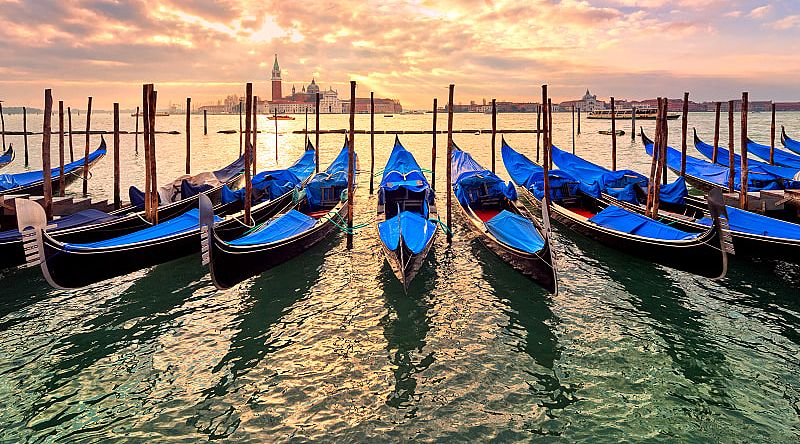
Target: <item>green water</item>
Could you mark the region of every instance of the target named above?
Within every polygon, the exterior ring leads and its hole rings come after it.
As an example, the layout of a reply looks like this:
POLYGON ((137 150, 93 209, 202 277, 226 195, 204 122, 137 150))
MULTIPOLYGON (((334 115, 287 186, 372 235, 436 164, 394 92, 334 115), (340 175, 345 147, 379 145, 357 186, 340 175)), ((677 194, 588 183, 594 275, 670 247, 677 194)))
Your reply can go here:
MULTIPOLYGON (((641 261, 554 226, 561 285, 559 295, 550 296, 487 251, 462 225, 455 225, 452 247, 440 237, 407 296, 383 260, 373 224, 357 233, 354 250, 346 251, 341 234, 267 273, 227 291, 216 291, 196 255, 74 291, 50 290, 37 269, 0 272, 0 442, 225 442, 386 441, 525 442, 540 440, 563 442, 796 442, 800 437, 800 272, 794 264, 734 262, 726 279, 716 282, 641 261)), ((237 117, 208 117, 212 134, 202 136, 202 117, 196 117, 193 138, 194 168, 199 171, 224 165, 238 154, 238 136, 213 133, 238 126, 237 117)), ((162 183, 183 171, 183 136, 158 136, 159 176, 162 183)), ((609 166, 609 138, 595 133, 609 122, 583 122, 577 153, 609 166)), ((373 222, 376 198, 369 195, 369 172, 361 173, 356 201, 356 224, 373 222)), ((123 178, 126 184, 141 184, 143 156, 134 154, 131 136, 123 136, 123 178)), ((648 172, 649 160, 627 135, 620 138, 620 166, 648 172)), ((456 142, 489 166, 489 135, 458 134, 456 142)), ((428 127, 431 115, 378 118, 377 129, 420 129, 428 127)), ((111 161, 107 158, 97 167, 89 187, 94 196, 109 196, 111 161)), ((402 136, 402 140, 425 167, 430 163, 430 136, 402 136)), ((304 136, 284 134, 279 137, 280 163, 292 161, 300 151, 304 136)), ((259 134, 259 168, 274 166, 274 133, 259 134)), ((556 144, 570 149, 570 115, 556 116, 556 144)), ((768 114, 751 115, 750 131, 756 141, 767 142, 768 114)), ((456 128, 489 128, 489 115, 456 115, 456 128)), ((341 136, 321 136, 323 165, 339 152, 341 136)), ((376 136, 376 168, 384 166, 394 136, 376 136)), ((530 115, 499 115, 500 128, 519 128, 534 123, 530 115)), ((517 134, 506 137, 511 145, 535 157, 535 138, 517 134)), ((710 140, 712 114, 692 114, 692 123, 710 140)), ((369 169, 369 136, 356 136, 362 170, 369 169)), ((347 116, 323 116, 323 128, 346 128, 347 116)), ((183 116, 159 119, 160 128, 182 130, 183 116)), ((789 128, 800 129, 800 114, 778 114, 789 128)), ((303 127, 302 118, 280 124, 280 132, 303 127)), ((109 127, 110 115, 95 115, 94 127, 109 127)), ((438 189, 444 190, 444 160, 439 159, 438 189)), ((671 144, 679 145, 679 125, 672 123, 671 144)), ((22 171, 21 156, 3 172, 22 171)), ((17 116, 5 117, 8 129, 16 129, 17 116)), ((358 116, 358 127, 368 127, 368 116, 358 116)), ((31 151, 32 164, 38 165, 37 148, 31 151)), ((258 127, 271 132, 266 119, 258 127)), ((134 125, 126 116, 122 128, 134 125)))

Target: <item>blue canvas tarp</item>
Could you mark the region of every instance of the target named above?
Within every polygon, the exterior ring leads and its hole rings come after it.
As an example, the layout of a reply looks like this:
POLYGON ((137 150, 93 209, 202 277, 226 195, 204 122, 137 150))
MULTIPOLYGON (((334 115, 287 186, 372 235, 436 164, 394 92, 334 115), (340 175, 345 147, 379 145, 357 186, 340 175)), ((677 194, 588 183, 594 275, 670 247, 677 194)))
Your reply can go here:
POLYGON ((430 188, 429 184, 420 167, 411 153, 403 147, 398 138, 396 138, 394 147, 385 167, 380 186, 381 192, 397 190, 397 189, 404 188, 412 192, 420 192, 430 188))
POLYGON ((664 240, 684 240, 696 238, 699 234, 697 233, 690 233, 679 230, 640 214, 631 212, 621 208, 612 205, 604 209, 599 213, 589 219, 589 221, 606 228, 648 238, 664 240))
POLYGON ((312 228, 318 220, 293 209, 286 213, 270 221, 258 229, 238 239, 231 241, 230 245, 246 246, 251 245, 264 245, 269 244, 283 240, 304 232, 312 228))
POLYGON ((230 164, 220 169, 212 172, 219 182, 225 183, 243 173, 245 161, 244 155, 240 157, 230 164))
MULTIPOLYGON (((581 181, 580 190, 586 194, 597 198, 601 197, 601 193, 605 192, 621 201, 632 203, 638 203, 648 186, 649 181, 647 177, 633 170, 622 170, 612 171, 553 146, 553 161, 562 170, 577 178, 581 181)), ((680 178, 671 184, 662 185, 659 189, 661 202, 683 205, 688 192, 685 181, 680 178)))
MULTIPOLYGON (((55 229, 62 229, 103 222, 118 218, 101 211, 93 209, 87 209, 74 214, 62 217, 49 222, 48 226, 55 226, 55 229)), ((17 229, 0 232, 0 241, 4 241, 21 239, 21 234, 17 229)))
POLYGON ((417 213, 413 212, 403 211, 394 217, 378 224, 379 237, 384 244, 391 250, 396 250, 398 246, 401 235, 406 246, 412 253, 417 254, 422 252, 435 233, 436 228, 436 224, 417 213))
POLYGON ((520 215, 504 210, 485 223, 486 229, 501 242, 514 248, 530 253, 535 253, 540 251, 544 246, 544 240, 535 226, 532 221, 520 215))
MULTIPOLYGON (((748 174, 757 177, 763 176, 768 177, 772 176, 794 181, 800 178, 800 169, 781 166, 770 165, 748 157, 748 174)), ((698 151, 710 160, 713 159, 714 146, 695 138, 695 146, 698 151)), ((717 163, 725 167, 729 167, 729 151, 721 146, 717 146, 717 163)), ((741 156, 734 153, 734 166, 735 174, 739 177, 741 170, 741 156)))
MULTIPOLYGON (((544 196, 544 173, 543 168, 532 161, 522 154, 517 152, 512 148, 503 140, 502 142, 501 153, 505 167, 514 182, 518 185, 531 191, 537 199, 541 200, 544 196)), ((549 180, 552 200, 558 202, 567 197, 574 195, 577 191, 580 184, 579 181, 567 173, 559 170, 551 170, 549 173, 549 180)))
POLYGON ((488 197, 505 197, 511 200, 517 200, 516 190, 512 183, 507 184, 495 174, 484 168, 474 160, 470 154, 455 147, 452 154, 452 165, 451 174, 454 186, 454 193, 461 204, 467 206, 474 202, 479 198, 488 197))
POLYGON ((325 171, 314 176, 309 182, 306 187, 306 193, 309 205, 312 210, 322 209, 323 197, 323 189, 330 188, 334 190, 341 190, 346 189, 348 176, 347 172, 348 162, 348 148, 346 144, 335 159, 325 171))
MULTIPOLYGON (((731 231, 758 235, 784 239, 800 240, 800 225, 776 219, 770 217, 728 206, 726 207, 729 224, 731 231)), ((712 222, 711 218, 704 218, 697 221, 706 225, 711 226, 712 222)))
MULTIPOLYGON (((777 147, 774 150, 773 159, 775 165, 796 169, 800 169, 800 156, 782 150, 777 147)), ((748 139, 748 152, 760 158, 768 164, 769 161, 771 146, 760 144, 748 139)))
MULTIPOLYGON (((264 171, 254 176, 252 180, 252 198, 254 203, 266 201, 280 197, 302 183, 306 178, 312 174, 315 168, 315 155, 313 150, 307 150, 293 166, 286 169, 280 170, 264 171)), ((222 203, 228 203, 238 200, 243 202, 245 197, 245 189, 243 188, 234 191, 223 185, 222 192, 222 203)))
MULTIPOLYGON (((192 209, 180 216, 157 225, 153 226, 125 235, 97 242, 77 244, 78 243, 68 243, 64 245, 65 249, 69 251, 82 251, 126 245, 169 237, 194 230, 199 228, 199 209, 192 209)), ((217 216, 214 221, 220 220, 217 216)))
MULTIPOLYGON (((0 175, 0 191, 10 190, 16 188, 30 185, 43 180, 43 170, 12 174, 4 174, 0 175)), ((64 165, 64 173, 65 175, 74 173, 82 168, 84 163, 84 159, 80 159, 76 161, 64 165)), ((91 153, 88 160, 90 164, 102 156, 106 154, 106 145, 103 139, 100 147, 91 153)), ((51 176, 54 182, 58 180, 60 172, 60 167, 51 168, 51 176)))
MULTIPOLYGON (((686 175, 697 178, 724 188, 728 186, 729 169, 720 165, 716 165, 706 161, 687 155, 686 158, 686 175)), ((768 173, 752 174, 752 168, 751 173, 748 177, 748 187, 749 191, 780 189, 784 187, 784 178, 768 173)), ((667 147, 667 165, 674 170, 680 170, 681 162, 681 153, 671 147, 667 147)), ((734 178, 734 189, 740 190, 740 175, 737 173, 734 178)), ((653 143, 647 143, 644 148, 648 155, 652 156, 653 150, 653 143)))

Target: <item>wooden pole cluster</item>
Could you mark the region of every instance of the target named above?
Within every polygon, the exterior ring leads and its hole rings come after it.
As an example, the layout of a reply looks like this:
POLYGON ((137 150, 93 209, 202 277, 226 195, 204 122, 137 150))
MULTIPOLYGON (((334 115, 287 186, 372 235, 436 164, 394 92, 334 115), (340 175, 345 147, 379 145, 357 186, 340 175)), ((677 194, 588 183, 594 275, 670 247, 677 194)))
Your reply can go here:
POLYGON ((668 121, 667 117, 669 100, 666 98, 658 98, 658 105, 655 137, 651 167, 651 172, 645 211, 645 215, 654 219, 658 217, 658 211, 660 203, 660 187, 662 178, 660 173, 666 163, 668 140, 668 121))
POLYGON ((769 160, 771 165, 774 165, 775 137, 776 139, 776 106, 773 101, 771 104, 771 122, 770 145, 770 158, 769 160))
POLYGON ((734 192, 735 167, 734 163, 735 163, 734 151, 735 147, 734 140, 734 101, 730 100, 728 103, 728 134, 729 138, 728 151, 728 159, 729 175, 728 182, 729 192, 734 192))
POLYGON ((320 93, 317 91, 315 99, 315 118, 316 122, 315 139, 315 143, 316 171, 318 174, 320 165, 319 157, 320 145, 319 147, 320 124, 320 93))
POLYGON ((62 198, 65 194, 64 159, 64 103, 61 99, 59 102, 59 191, 58 195, 62 198))
POLYGON ((207 123, 207 110, 205 109, 203 110, 204 122, 204 135, 207 135, 207 128, 208 130, 207 123))
POLYGON ((113 103, 113 132, 114 130, 113 141, 114 146, 113 149, 114 153, 113 176, 114 209, 119 209, 121 206, 120 181, 120 128, 119 124, 120 118, 119 107, 119 103, 113 103))
POLYGON ((143 115, 142 113, 144 127, 143 132, 143 137, 145 153, 145 217, 150 223, 154 225, 158 223, 158 196, 156 150, 155 135, 155 117, 157 106, 157 93, 154 88, 154 84, 145 84, 143 87, 143 115))
POLYGON ((632 106, 631 121, 631 141, 635 143, 636 135, 636 108, 632 106))
POLYGON ((684 92, 683 102, 682 117, 682 130, 681 153, 681 160, 680 175, 681 177, 685 176, 686 165, 687 147, 688 118, 689 92, 684 92))
MULTIPOLYGON (((252 174, 254 177, 257 173, 257 137, 258 131, 257 127, 258 105, 258 97, 253 95, 252 124, 252 143, 251 148, 252 160, 252 174)), ((277 161, 277 130, 276 132, 276 163, 277 161)))
POLYGON ((353 247, 353 236, 354 192, 355 149, 354 147, 355 125, 356 91, 356 82, 351 80, 350 83, 350 107, 348 153, 348 166, 347 221, 347 235, 346 248, 350 251, 353 247))
POLYGON ((612 171, 616 171, 617 148, 616 139, 616 135, 615 102, 615 98, 611 97, 611 116, 612 148, 612 171))
POLYGON ((449 84, 448 107, 448 123, 446 176, 447 189, 446 192, 446 223, 448 228, 447 233, 447 242, 452 244, 452 238, 451 223, 452 213, 451 209, 452 193, 452 169, 453 133, 453 115, 454 93, 454 84, 449 84))
POLYGON ((721 102, 715 102, 715 121, 714 144, 714 150, 712 154, 712 163, 716 164, 718 160, 719 139, 720 123, 721 102))
MULTIPOLYGON (((551 109, 548 105, 542 114, 543 128, 545 129, 543 137, 543 159, 542 163, 543 169, 544 193, 542 205, 549 208, 550 202, 549 173, 550 169, 550 162, 552 143, 551 139, 552 135, 550 122, 552 118, 551 113, 550 115, 551 109)), ((551 99, 548 98, 548 87, 546 84, 542 86, 542 104, 549 104, 551 99)))
MULTIPOLYGON (((26 107, 23 107, 23 128, 24 150, 24 165, 26 168, 29 164, 28 139, 27 122, 27 111, 26 107)), ((71 131, 71 125, 70 128, 70 151, 72 146, 71 141, 72 136, 71 131)), ((71 123, 71 117, 70 120, 71 123)))
POLYGON ((137 105, 135 117, 135 154, 139 155, 138 154, 138 150, 139 130, 139 121, 140 109, 137 105))
POLYGON ((541 135, 542 126, 541 128, 542 118, 542 109, 544 105, 544 101, 543 103, 537 106, 537 116, 536 131, 537 129, 536 136, 536 162, 538 163, 540 160, 540 141, 542 134, 541 135))
MULTIPOLYGON (((74 162, 73 136, 72 131, 72 126, 71 107, 67 107, 68 121, 68 132, 69 136, 68 140, 69 142, 70 162, 74 162)), ((137 132, 138 130, 138 124, 137 126, 137 132)), ((27 159, 26 162, 27 165, 27 159)), ((137 110, 138 112, 138 107, 137 110)))
POLYGON ((52 188, 51 165, 50 147, 51 135, 52 97, 51 89, 45 89, 45 95, 44 118, 43 124, 42 151, 43 185, 44 204, 44 208, 47 220, 52 220, 53 215, 52 210, 52 188))
POLYGON ((251 137, 250 133, 252 122, 252 83, 246 83, 245 108, 245 128, 244 145, 245 165, 244 169, 245 177, 245 191, 244 214, 244 222, 247 226, 252 225, 251 213, 252 195, 252 182, 251 171, 252 156, 251 137))
POLYGON ((437 112, 438 104, 437 98, 433 98, 433 109, 432 132, 432 149, 431 168, 432 174, 431 187, 435 192, 436 186, 436 170, 437 148, 437 112))
POLYGON ((375 158, 374 134, 375 129, 374 127, 375 123, 374 108, 374 92, 371 92, 370 95, 370 190, 370 194, 374 194, 374 175, 375 158))
POLYGON ((740 173, 741 177, 740 208, 744 210, 748 210, 748 151, 747 142, 748 138, 747 131, 747 117, 749 105, 748 104, 748 92, 742 92, 742 101, 740 113, 741 115, 741 126, 740 130, 741 136, 741 169, 740 173))
POLYGON ((186 128, 186 145, 185 168, 185 172, 187 175, 190 174, 191 144, 191 139, 190 132, 191 128, 190 121, 191 98, 186 98, 186 120, 185 124, 186 128))
POLYGON ((496 167, 496 116, 497 112, 496 105, 496 99, 493 98, 491 102, 492 106, 492 116, 491 149, 491 170, 494 174, 496 167))
POLYGON ((92 105, 92 97, 88 97, 88 101, 86 119, 86 124, 85 147, 84 153, 83 176, 83 195, 85 198, 88 194, 88 184, 89 164, 90 142, 90 136, 92 105))
POLYGON ((242 110, 242 101, 240 98, 238 107, 239 117, 239 155, 242 156, 243 152, 243 133, 242 110))

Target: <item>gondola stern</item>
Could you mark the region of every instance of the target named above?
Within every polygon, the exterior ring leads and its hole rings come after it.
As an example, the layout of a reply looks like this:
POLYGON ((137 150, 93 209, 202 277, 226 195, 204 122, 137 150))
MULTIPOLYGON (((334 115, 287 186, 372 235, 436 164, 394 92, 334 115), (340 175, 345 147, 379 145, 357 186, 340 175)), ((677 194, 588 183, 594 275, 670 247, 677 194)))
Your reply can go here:
POLYGON ((67 289, 55 281, 47 265, 44 244, 44 239, 47 235, 45 231, 47 228, 47 220, 44 208, 39 204, 33 201, 26 199, 15 199, 18 227, 22 236, 25 259, 24 268, 30 268, 39 265, 46 280, 53 288, 62 289, 67 289))
POLYGON ((541 207, 543 234, 545 238, 545 247, 549 255, 549 265, 551 266, 553 275, 553 281, 552 288, 546 288, 553 295, 558 295, 558 283, 557 260, 552 241, 553 238, 551 228, 549 205, 542 204, 541 207))
POLYGON ((204 194, 200 194, 198 202, 199 210, 200 237, 201 243, 201 251, 202 265, 209 267, 213 275, 213 268, 211 265, 212 256, 211 251, 211 243, 213 239, 214 214, 213 205, 209 197, 204 194))
POLYGON ((728 255, 734 255, 735 251, 727 211, 724 204, 724 199, 720 190, 715 188, 709 191, 707 198, 710 213, 720 242, 721 262, 721 273, 712 279, 717 280, 724 278, 727 274, 728 260, 728 255))

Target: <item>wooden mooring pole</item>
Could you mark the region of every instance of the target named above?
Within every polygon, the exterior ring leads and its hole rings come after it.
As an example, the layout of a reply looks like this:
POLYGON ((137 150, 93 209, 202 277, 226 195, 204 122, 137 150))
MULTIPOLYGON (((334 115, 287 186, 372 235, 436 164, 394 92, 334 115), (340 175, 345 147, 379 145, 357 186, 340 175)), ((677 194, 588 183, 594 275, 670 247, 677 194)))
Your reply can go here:
POLYGON ((580 135, 581 133, 581 109, 582 108, 578 107, 577 112, 577 134, 580 135))
POLYGON ((741 136, 741 145, 740 149, 741 153, 741 172, 740 170, 741 180, 740 208, 744 210, 748 210, 748 162, 747 131, 748 97, 748 92, 742 92, 741 115, 741 126, 740 130, 741 136))
POLYGON ((276 111, 274 115, 275 131, 275 161, 277 166, 278 160, 278 149, 279 145, 278 138, 278 125, 277 112, 277 108, 276 106, 276 111))
POLYGON ((203 110, 204 124, 204 135, 207 135, 208 131, 207 120, 207 110, 205 109, 203 110))
POLYGON ((615 97, 610 97, 611 105, 611 121, 612 143, 612 150, 611 154, 612 160, 612 172, 617 170, 616 166, 617 154, 616 134, 615 103, 615 97))
POLYGON ((542 110, 543 104, 537 105, 536 137, 536 162, 538 163, 540 160, 540 148, 541 130, 542 110))
POLYGON ((88 97, 88 101, 86 117, 86 124, 85 147, 84 153, 83 174, 83 195, 85 198, 88 194, 88 184, 89 164, 90 142, 91 117, 92 101, 92 97, 88 97))
POLYGON ((776 139, 776 106, 773 100, 771 103, 771 112, 770 147, 770 158, 769 160, 771 165, 774 165, 775 137, 776 139))
POLYGON ((575 152, 575 107, 573 104, 572 109, 572 153, 574 156, 575 152))
POLYGON ((714 144, 714 150, 712 154, 712 163, 716 164, 718 161, 719 139, 720 124, 721 102, 715 102, 715 121, 714 144))
POLYGON ((139 155, 138 154, 138 150, 139 132, 139 119, 140 109, 137 105, 135 117, 135 138, 134 136, 135 144, 135 154, 139 155))
POLYGON ((374 192, 374 178, 375 156, 374 136, 375 126, 374 103, 374 92, 371 91, 370 94, 370 187, 369 192, 371 196, 374 192))
POLYGON ((252 122, 251 116, 252 112, 252 83, 246 83, 245 110, 245 135, 244 139, 245 165, 245 191, 244 214, 244 223, 249 226, 252 225, 251 214, 251 200, 252 190, 251 167, 252 159, 251 140, 250 133, 252 122))
POLYGON ((121 206, 120 179, 120 133, 119 124, 120 118, 119 107, 119 103, 113 103, 113 132, 114 130, 113 141, 114 146, 113 149, 114 153, 113 178, 114 208, 118 210, 121 206))
POLYGON ((552 153, 553 137, 553 120, 552 115, 553 111, 552 98, 548 98, 547 105, 547 125, 545 129, 548 133, 548 145, 545 146, 545 148, 548 152, 549 167, 552 171, 553 165, 552 153))
POLYGON ((150 131, 149 136, 150 159, 151 193, 151 215, 150 219, 153 224, 158 224, 158 211, 159 201, 157 173, 156 129, 157 94, 152 83, 149 86, 150 97, 149 101, 150 105, 149 120, 150 131))
POLYGON ((62 198, 65 194, 65 188, 64 165, 65 161, 64 150, 64 103, 62 99, 59 102, 59 191, 58 195, 62 198))
POLYGON ((44 208, 47 220, 52 220, 53 215, 52 210, 52 194, 51 159, 50 152, 51 130, 52 106, 52 98, 51 89, 45 89, 45 99, 43 128, 42 145, 42 158, 43 186, 44 208))
MULTIPOLYGON (((257 173, 257 156, 258 149, 257 140, 258 128, 257 130, 258 102, 258 97, 253 95, 252 124, 252 143, 251 147, 252 161, 252 174, 254 177, 257 173)), ((277 161, 277 130, 276 132, 276 163, 277 161)))
POLYGON ((631 111, 631 141, 635 143, 636 137, 636 108, 632 106, 631 111))
POLYGON ((448 113, 448 122, 447 143, 446 176, 447 189, 446 190, 446 224, 448 228, 447 233, 447 242, 452 243, 451 207, 452 193, 452 181, 451 172, 452 168, 453 132, 453 122, 454 84, 449 84, 448 113))
MULTIPOLYGON (((546 129, 543 136, 543 159, 542 163, 543 169, 544 193, 542 205, 549 206, 550 199, 549 186, 550 156, 551 150, 548 148, 553 145, 550 139, 551 135, 549 130, 550 126, 549 121, 551 117, 550 113, 551 109, 547 105, 542 114, 542 118, 543 128, 546 129)), ((545 83, 542 87, 542 104, 547 104, 551 101, 548 97, 548 87, 545 83)))
POLYGON ((728 182, 729 192, 734 192, 735 168, 735 162, 734 151, 735 147, 734 138, 734 101, 730 100, 728 103, 728 134, 729 138, 728 151, 728 159, 729 175, 728 182))
POLYGON ((492 117, 491 121, 492 125, 491 140, 491 170, 494 174, 496 166, 496 122, 497 112, 496 103, 496 99, 493 98, 491 104, 492 102, 492 117))
MULTIPOLYGON (((28 140, 27 121, 27 111, 26 107, 23 107, 23 128, 24 150, 24 166, 28 168, 29 162, 28 140)), ((71 139, 71 128, 70 130, 70 141, 71 139)), ((71 142, 70 145, 71 148, 71 142)))
POLYGON ((320 94, 318 91, 315 95, 315 157, 316 171, 318 174, 320 165, 319 157, 320 145, 319 147, 320 124, 320 94))
POLYGON ((144 204, 145 217, 148 222, 152 223, 151 216, 151 187, 150 158, 149 141, 150 125, 149 112, 150 108, 149 104, 150 98, 149 86, 143 83, 142 98, 142 104, 143 142, 145 161, 144 165, 145 173, 144 204))
POLYGON ((688 119, 689 96, 689 92, 684 92, 683 100, 682 117, 682 124, 681 129, 682 133, 681 146, 681 161, 680 176, 683 177, 685 176, 686 165, 687 147, 688 119))
MULTIPOLYGON (((68 123, 68 140, 69 144, 70 162, 74 162, 73 136, 72 131, 72 126, 71 107, 67 107, 68 123)), ((27 159, 26 162, 27 165, 27 159)))
POLYGON ((2 104, 0 101, 0 134, 2 134, 2 149, 0 149, 0 152, 4 152, 6 148, 5 133, 4 115, 3 112, 2 104))
POLYGON ((436 186, 436 170, 437 148, 437 115, 438 101, 436 97, 433 100, 432 133, 432 144, 431 167, 431 187, 435 192, 436 186))
POLYGON ((240 98, 238 107, 239 117, 239 155, 242 156, 243 152, 243 133, 242 110, 242 106, 243 104, 241 99, 240 98))
POLYGON ((186 130, 186 144, 185 167, 185 173, 190 175, 191 167, 191 137, 190 130, 191 132, 190 118, 191 102, 191 98, 186 98, 186 120, 185 124, 186 130))
POLYGON ((655 181, 660 177, 660 170, 658 170, 660 153, 660 135, 661 127, 660 123, 662 104, 662 97, 657 97, 657 114, 653 147, 652 146, 651 167, 648 185, 645 212, 645 217, 651 217, 652 213, 653 199, 653 193, 655 181))
POLYGON ((350 251, 353 247, 353 231, 354 185, 355 153, 354 143, 355 129, 356 86, 356 82, 351 80, 350 83, 350 106, 348 152, 348 166, 347 219, 347 235, 346 248, 350 251))

